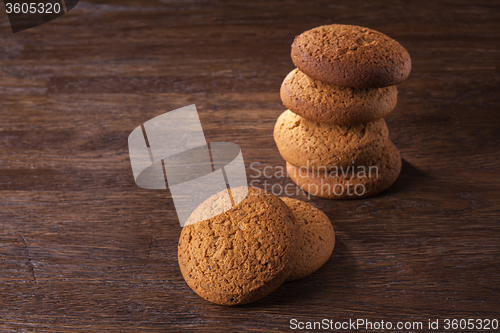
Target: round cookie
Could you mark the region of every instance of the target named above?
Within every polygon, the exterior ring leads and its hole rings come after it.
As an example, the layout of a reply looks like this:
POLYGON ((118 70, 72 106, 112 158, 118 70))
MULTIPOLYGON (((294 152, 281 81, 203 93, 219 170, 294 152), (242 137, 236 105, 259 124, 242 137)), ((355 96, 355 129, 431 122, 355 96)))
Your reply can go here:
POLYGON ((281 114, 275 125, 274 132, 274 138, 281 156, 288 162, 295 166, 310 169, 320 167, 324 169, 333 166, 340 166, 345 167, 363 164, 379 152, 388 136, 388 130, 385 122, 382 118, 374 122, 352 126, 336 126, 331 124, 314 122, 287 110, 281 114))
POLYGON ((320 210, 309 204, 302 201, 286 197, 279 198, 284 201, 292 211, 295 216, 298 225, 297 236, 297 244, 296 253, 291 264, 291 270, 285 281, 294 281, 310 275, 322 266, 328 260, 331 255, 335 245, 335 233, 329 218, 320 210))
POLYGON ((387 139, 385 146, 379 155, 373 156, 370 162, 362 166, 346 169, 339 168, 328 173, 320 171, 312 171, 302 167, 297 167, 287 162, 286 166, 289 177, 300 187, 305 191, 313 195, 329 199, 353 199, 369 197, 379 193, 390 187, 395 182, 399 175, 401 168, 401 158, 399 152, 392 142, 387 139))
POLYGON ((296 224, 294 215, 285 203, 271 193, 255 188, 248 188, 248 193, 244 200, 226 212, 206 220, 185 226, 182 230, 178 246, 178 259, 181 272, 188 285, 201 297, 211 302, 223 305, 233 305, 249 303, 264 297, 282 284, 288 275, 290 262, 295 250, 296 224))
POLYGON ((396 86, 391 86, 383 88, 373 88, 361 89, 336 86, 316 80, 306 75, 298 69, 294 69, 287 76, 283 82, 280 91, 281 99, 284 105, 293 112, 307 119, 319 122, 324 122, 342 126, 351 126, 375 121, 384 117, 390 113, 395 107, 397 102, 397 90, 396 86))
POLYGON ((294 65, 307 75, 320 81, 340 86, 359 88, 377 88, 395 85, 405 80, 411 71, 411 60, 407 50, 396 41, 377 31, 358 26, 333 24, 322 26, 309 30, 296 37, 292 45, 291 55, 294 65))

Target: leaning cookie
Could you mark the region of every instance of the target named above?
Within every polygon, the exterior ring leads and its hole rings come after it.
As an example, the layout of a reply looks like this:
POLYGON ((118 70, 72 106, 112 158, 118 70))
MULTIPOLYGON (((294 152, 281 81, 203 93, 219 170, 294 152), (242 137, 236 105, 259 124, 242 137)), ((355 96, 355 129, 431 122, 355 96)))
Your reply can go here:
MULTIPOLYGON (((241 188, 249 191, 244 200, 229 210, 209 219, 185 226, 182 230, 178 246, 178 259, 181 272, 188 285, 201 297, 211 302, 223 305, 235 305, 249 303, 263 298, 283 283, 289 272, 290 262, 295 250, 296 234, 296 224, 294 215, 286 204, 271 193, 255 188, 241 188)), ((213 205, 202 205, 202 207, 213 207, 213 205)), ((222 197, 215 195, 217 201, 222 197)), ((238 191, 239 187, 230 191, 238 191)))
POLYGON ((309 76, 320 81, 340 86, 359 88, 376 88, 392 86, 404 81, 408 76, 411 70, 411 59, 406 49, 393 39, 375 30, 357 26, 335 24, 322 26, 307 31, 296 37, 292 46, 291 54, 292 60, 296 67, 309 76))
POLYGON ((294 281, 305 277, 311 274, 324 265, 331 255, 335 245, 335 233, 329 218, 320 210, 309 204, 302 201, 286 197, 280 198, 285 202, 295 215, 298 226, 296 251, 291 263, 291 270, 285 281, 294 281))
POLYGON ((313 79, 302 72, 298 69, 294 69, 287 76, 282 84, 280 93, 283 104, 291 111, 307 119, 319 122, 323 122, 343 126, 351 126, 375 121, 384 117, 390 113, 395 107, 397 103, 397 90, 396 86, 392 86, 383 88, 374 88, 360 89, 336 86, 313 79))
POLYGON ((382 152, 378 155, 373 156, 371 160, 364 165, 346 168, 341 167, 334 169, 327 173, 322 170, 308 170, 303 167, 297 167, 287 162, 286 164, 288 175, 297 185, 310 194, 324 198, 331 199, 353 199, 370 197, 379 193, 389 188, 398 178, 401 168, 401 158, 399 152, 392 142, 387 139, 382 152))
POLYGON ((319 167, 328 169, 334 166, 340 166, 346 168, 350 166, 363 165, 369 162, 374 155, 378 155, 389 134, 384 118, 370 123, 353 126, 336 126, 331 124, 314 122, 287 110, 277 120, 274 130, 274 138, 278 149, 283 159, 295 166, 310 169, 319 167))

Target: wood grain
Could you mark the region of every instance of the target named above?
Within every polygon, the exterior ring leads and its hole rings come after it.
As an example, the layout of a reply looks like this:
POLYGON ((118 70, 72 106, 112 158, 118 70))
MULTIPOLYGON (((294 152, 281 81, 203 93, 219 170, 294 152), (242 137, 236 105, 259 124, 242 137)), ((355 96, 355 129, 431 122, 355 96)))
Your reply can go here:
POLYGON ((415 1, 335 1, 245 1, 239 2, 95 0, 80 2, 76 8, 59 19, 18 34, 12 34, 4 10, 0 16, 0 287, 0 332, 94 332, 235 331, 280 332, 290 330, 290 319, 342 321, 359 318, 389 321, 424 321, 449 318, 500 318, 500 197, 499 166, 500 152, 499 2, 437 1, 425 4, 415 1), (401 176, 391 189, 373 198, 351 201, 330 201, 298 194, 297 198, 310 201, 329 216, 337 233, 337 245, 331 258, 315 275, 284 285, 260 302, 230 309, 205 302, 185 285, 177 265, 176 248, 180 229, 169 192, 145 190, 135 186, 128 157, 127 136, 137 125, 169 110, 196 103, 207 140, 236 142, 242 149, 249 179, 259 185, 288 184, 292 181, 277 175, 268 179, 258 174, 268 165, 275 171, 284 165, 271 136, 275 120, 284 109, 279 98, 280 83, 293 68, 289 49, 295 35, 316 26, 331 23, 365 25, 395 38, 411 53, 413 68, 409 79, 399 86, 398 106, 386 119, 393 140, 404 158, 401 176))

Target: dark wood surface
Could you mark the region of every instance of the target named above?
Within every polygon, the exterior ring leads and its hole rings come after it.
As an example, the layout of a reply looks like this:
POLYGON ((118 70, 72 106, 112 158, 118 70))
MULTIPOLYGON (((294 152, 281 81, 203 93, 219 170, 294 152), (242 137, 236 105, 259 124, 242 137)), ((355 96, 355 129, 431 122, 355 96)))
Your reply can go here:
POLYGON ((50 23, 13 35, 4 10, 0 16, 0 332, 109 332, 249 331, 268 332, 289 331, 292 317, 302 321, 322 320, 423 321, 440 319, 440 332, 445 318, 500 318, 500 186, 499 175, 500 141, 499 62, 500 14, 498 1, 399 2, 329 1, 211 3, 199 1, 82 1, 73 11, 50 23), (136 126, 164 112, 196 103, 207 140, 235 142, 242 148, 250 181, 259 186, 291 183, 287 178, 257 176, 268 165, 275 171, 284 164, 272 139, 273 122, 284 109, 279 97, 280 83, 293 67, 289 49, 295 35, 319 25, 333 23, 356 24, 376 29, 398 40, 411 53, 413 68, 409 79, 400 85, 396 110, 386 118, 391 137, 405 159, 400 178, 390 190, 366 200, 332 201, 298 195, 324 211, 331 219, 338 237, 333 256, 319 271, 302 280, 286 284, 262 300, 250 305, 230 308, 211 304, 198 297, 185 283, 177 265, 176 245, 181 231, 169 192, 145 190, 135 186, 128 156, 127 136, 136 126))

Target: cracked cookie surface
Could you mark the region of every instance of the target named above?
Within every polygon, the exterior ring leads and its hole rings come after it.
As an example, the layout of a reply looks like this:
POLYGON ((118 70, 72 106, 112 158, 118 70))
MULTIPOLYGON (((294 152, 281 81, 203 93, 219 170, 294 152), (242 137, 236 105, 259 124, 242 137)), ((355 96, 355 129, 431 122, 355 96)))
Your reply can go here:
POLYGON ((352 167, 342 170, 342 168, 334 169, 328 173, 317 170, 313 171, 303 168, 297 167, 287 162, 286 165, 287 172, 292 181, 305 191, 315 196, 330 199, 353 199, 370 197, 379 193, 390 187, 397 179, 400 173, 402 164, 400 153, 390 140, 386 139, 385 143, 383 144, 381 153, 373 156, 364 166, 352 167))
POLYGON ((295 254, 291 262, 291 269, 286 281, 294 281, 305 277, 313 273, 326 263, 332 254, 335 244, 335 235, 333 227, 328 217, 320 210, 308 203, 296 199, 285 197, 279 198, 283 200, 292 211, 296 218, 298 227, 297 234, 297 246, 295 254))
POLYGON ((393 39, 375 30, 358 26, 334 24, 317 27, 307 31, 296 37, 292 45, 291 55, 294 65, 307 75, 320 81, 340 86, 358 88, 377 88, 395 85, 405 80, 411 71, 411 59, 406 49, 393 39))
POLYGON ((397 101, 397 90, 396 86, 392 86, 381 88, 373 88, 361 89, 337 86, 316 80, 306 75, 298 69, 294 69, 287 76, 283 82, 280 91, 281 99, 284 105, 293 112, 307 119, 319 122, 324 122, 336 125, 345 126, 355 125, 375 121, 387 115, 395 108, 397 101))
POLYGON ((275 125, 274 132, 274 138, 281 156, 288 162, 297 167, 304 167, 310 169, 318 168, 343 167, 363 165, 381 151, 383 144, 388 137, 388 131, 385 121, 381 119, 374 122, 352 126, 336 126, 331 124, 315 122, 302 117, 288 110, 281 114, 275 125))
MULTIPOLYGON (((188 285, 201 297, 211 302, 224 305, 233 305, 249 303, 264 297, 283 283, 288 274, 290 262, 295 250, 296 231, 297 227, 294 215, 286 204, 276 196, 264 190, 250 187, 247 195, 243 201, 229 210, 212 218, 183 227, 178 246, 178 259, 181 272, 188 285)), ((238 191, 239 187, 230 191, 238 191)))

